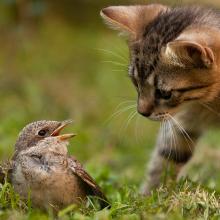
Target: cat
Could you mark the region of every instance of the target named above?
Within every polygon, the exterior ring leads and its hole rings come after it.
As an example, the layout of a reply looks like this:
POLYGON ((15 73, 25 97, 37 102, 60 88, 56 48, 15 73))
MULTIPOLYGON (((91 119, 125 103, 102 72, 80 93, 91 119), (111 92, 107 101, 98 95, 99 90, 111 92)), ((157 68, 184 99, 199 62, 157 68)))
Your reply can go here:
POLYGON ((163 123, 159 132, 157 142, 148 167, 146 177, 142 189, 142 193, 147 195, 154 189, 160 186, 163 172, 167 165, 173 166, 175 175, 177 177, 182 168, 192 158, 196 143, 203 133, 212 127, 217 127, 220 123, 220 21, 220 12, 214 9, 195 6, 191 6, 171 7, 159 4, 151 4, 149 5, 117 6, 112 6, 102 9, 101 14, 105 21, 114 28, 127 35, 130 52, 130 60, 129 75, 137 91, 137 111, 142 115, 152 120, 160 121, 163 123))

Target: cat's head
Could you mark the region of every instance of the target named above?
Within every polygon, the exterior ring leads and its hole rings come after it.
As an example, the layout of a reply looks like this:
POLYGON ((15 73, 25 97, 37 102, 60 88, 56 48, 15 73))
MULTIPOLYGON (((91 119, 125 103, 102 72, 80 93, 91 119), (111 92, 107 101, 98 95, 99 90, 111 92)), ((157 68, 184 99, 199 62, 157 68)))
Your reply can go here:
POLYGON ((151 5, 133 6, 114 6, 103 9, 101 14, 105 21, 122 32, 127 33, 130 51, 130 68, 129 75, 133 83, 137 90, 138 95, 137 108, 139 113, 154 120, 161 120, 169 114, 175 114, 183 106, 188 103, 201 103, 213 101, 218 95, 220 91, 220 73, 218 73, 218 69, 220 46, 220 42, 217 38, 220 34, 219 30, 214 27, 210 27, 213 19, 217 19, 213 12, 205 9, 197 8, 176 8, 172 9, 162 5, 156 4, 151 5))

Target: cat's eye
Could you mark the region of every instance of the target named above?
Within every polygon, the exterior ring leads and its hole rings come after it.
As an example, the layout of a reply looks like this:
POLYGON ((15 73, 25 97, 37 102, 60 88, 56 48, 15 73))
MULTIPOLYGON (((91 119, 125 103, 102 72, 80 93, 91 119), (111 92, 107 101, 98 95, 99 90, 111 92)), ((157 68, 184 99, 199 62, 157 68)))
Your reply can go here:
POLYGON ((155 93, 155 97, 158 99, 162 99, 169 100, 172 96, 172 92, 170 91, 168 91, 156 89, 155 93))
POLYGON ((48 131, 45 129, 43 129, 39 131, 38 134, 39 136, 44 137, 47 133, 48 131))

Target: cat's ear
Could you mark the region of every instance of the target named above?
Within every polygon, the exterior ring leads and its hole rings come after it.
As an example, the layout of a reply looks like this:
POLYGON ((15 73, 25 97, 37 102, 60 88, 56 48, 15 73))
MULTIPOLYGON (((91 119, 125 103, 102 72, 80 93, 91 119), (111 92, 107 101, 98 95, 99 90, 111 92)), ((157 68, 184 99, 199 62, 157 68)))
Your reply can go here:
POLYGON ((200 33, 195 31, 194 34, 187 33, 184 33, 181 35, 175 40, 167 44, 166 48, 165 49, 165 53, 164 53, 167 59, 174 64, 176 64, 182 66, 189 66, 198 67, 203 68, 201 67, 211 68, 213 65, 215 61, 215 57, 213 51, 210 46, 210 41, 209 36, 204 36, 207 34, 205 33, 200 33))
POLYGON ((118 29, 123 32, 127 33, 133 37, 137 37, 142 28, 147 26, 147 24, 151 22, 159 13, 168 9, 168 8, 169 7, 158 4, 152 4, 150 5, 119 6, 112 6, 105 8, 101 10, 101 15, 106 22, 112 27, 115 29, 118 29))

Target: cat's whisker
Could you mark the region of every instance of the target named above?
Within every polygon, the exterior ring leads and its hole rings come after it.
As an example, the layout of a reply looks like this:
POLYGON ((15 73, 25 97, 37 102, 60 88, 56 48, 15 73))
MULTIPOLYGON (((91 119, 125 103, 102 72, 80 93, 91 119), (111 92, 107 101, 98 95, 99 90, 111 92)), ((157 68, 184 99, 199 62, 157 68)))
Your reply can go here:
POLYGON ((160 139, 162 143, 160 144, 165 143, 164 134, 164 120, 162 120, 160 124, 160 132, 159 130, 160 134, 159 132, 160 136, 160 139))
POLYGON ((117 95, 119 96, 114 96, 114 98, 117 98, 121 100, 124 99, 125 101, 128 100, 132 100, 136 102, 137 102, 136 98, 135 100, 133 96, 123 96, 125 95, 121 96, 123 95, 117 95))
POLYGON ((125 132, 128 127, 133 118, 138 114, 137 111, 136 111, 132 112, 132 113, 128 118, 126 123, 124 127, 124 130, 125 132))
POLYGON ((134 131, 135 135, 135 139, 137 143, 139 142, 138 137, 138 117, 136 117, 134 131))
POLYGON ((116 106, 115 110, 117 110, 123 105, 130 103, 133 104, 131 103, 136 103, 136 100, 126 100, 128 101, 123 101, 116 106))
POLYGON ((135 138, 137 143, 140 143, 140 132, 138 132, 139 118, 140 118, 138 114, 137 115, 135 122, 135 138))
POLYGON ((163 140, 165 144, 165 147, 167 147, 166 140, 165 136, 166 137, 165 125, 165 121, 164 119, 162 126, 163 136, 163 140))
MULTIPOLYGON (((172 142, 170 142, 170 140, 167 138, 166 137, 167 142, 166 140, 167 144, 166 148, 170 147, 169 148, 170 152, 169 150, 168 161, 169 161, 171 155, 172 147, 172 142), (167 141, 169 140, 169 142, 167 141), (171 143, 171 147, 170 145, 171 143)), ((166 127, 165 130, 166 128, 166 136, 170 135, 169 134, 169 131, 167 130, 171 129, 169 127, 168 120, 166 120, 166 125, 165 123, 166 127)))
POLYGON ((160 136, 161 134, 161 139, 164 143, 164 120, 162 120, 161 125, 160 136))
POLYGON ((162 123, 162 129, 161 127, 162 131, 161 129, 162 133, 161 131, 162 135, 162 141, 166 149, 168 145, 167 143, 166 132, 167 124, 166 120, 163 120, 162 123))
POLYGON ((169 149, 169 154, 167 159, 166 162, 165 174, 163 182, 164 184, 165 185, 167 181, 167 177, 169 170, 169 162, 171 154, 172 146, 171 148, 168 142, 168 138, 166 138, 168 134, 167 130, 168 128, 168 123, 166 118, 164 121, 165 128, 164 126, 164 131, 165 131, 164 133, 165 137, 164 135, 165 139, 165 148, 168 149, 169 149))
POLYGON ((131 109, 132 109, 136 108, 136 104, 134 105, 130 105, 113 113, 106 121, 105 123, 108 123, 114 118, 131 109))
MULTIPOLYGON (((166 133, 165 128, 165 121, 167 120, 163 119, 161 123, 161 129, 160 133, 161 137, 160 137, 162 142, 161 145, 163 143, 165 148, 167 148, 166 140, 166 136, 164 135, 166 135, 165 131, 166 133)), ((166 181, 166 177, 167 169, 168 165, 166 164, 165 174, 163 178, 163 183, 165 186, 166 181)))
POLYGON ((159 126, 159 133, 162 138, 161 132, 162 134, 162 127, 163 121, 164 120, 160 121, 159 126))
POLYGON ((113 56, 122 60, 126 62, 129 60, 125 57, 115 52, 109 50, 103 49, 96 49, 98 50, 106 53, 107 54, 113 55, 113 56))
POLYGON ((173 125, 171 120, 168 120, 169 125, 170 129, 171 137, 171 147, 173 148, 174 145, 175 155, 176 153, 176 158, 178 158, 177 152, 178 154, 178 152, 176 148, 177 148, 176 143, 175 145, 174 132, 173 125))
POLYGON ((175 118, 170 115, 170 116, 173 120, 180 128, 185 134, 194 145, 194 142, 186 131, 180 123, 181 122, 178 122, 175 118))
POLYGON ((127 69, 128 65, 129 64, 123 63, 122 63, 114 61, 102 61, 102 63, 110 63, 115 65, 118 66, 126 67, 127 69))
POLYGON ((179 156, 179 151, 177 149, 178 139, 176 135, 176 127, 174 125, 172 120, 169 122, 171 122, 173 129, 174 133, 173 131, 174 137, 174 143, 176 147, 176 150, 178 155, 176 156, 179 156))
POLYGON ((121 137, 123 133, 124 134, 126 130, 127 129, 129 124, 136 114, 137 112, 136 111, 132 111, 132 113, 131 111, 125 121, 120 128, 119 133, 120 138, 121 137))
POLYGON ((134 105, 131 105, 124 107, 121 108, 115 112, 110 116, 110 120, 113 116, 113 118, 121 114, 122 113, 123 113, 131 109, 136 108, 136 104, 132 104, 134 105))
POLYGON ((200 102, 198 103, 207 109, 211 112, 215 114, 219 117, 220 117, 220 113, 214 110, 211 106, 206 103, 202 102, 200 102))
POLYGON ((187 147, 188 146, 191 153, 192 153, 192 149, 190 144, 189 141, 193 144, 191 145, 194 145, 194 141, 192 139, 186 131, 176 119, 169 114, 169 116, 174 123, 176 125, 180 132, 183 136, 187 143, 187 147))
MULTIPOLYGON (((178 149, 178 138, 176 132, 176 128, 175 124, 171 118, 170 122, 172 126, 173 130, 173 134, 175 147, 176 155, 177 157, 176 158, 178 159, 180 155, 180 153, 178 149)), ((185 138, 187 137, 184 137, 186 140, 189 148, 191 149, 190 144, 189 144, 187 139, 185 138)), ((182 135, 184 136, 183 132, 182 135)))
POLYGON ((124 47, 121 46, 117 44, 117 47, 112 48, 116 53, 117 51, 117 55, 118 54, 123 57, 125 57, 128 61, 127 53, 128 55, 128 50, 127 45, 124 47))

